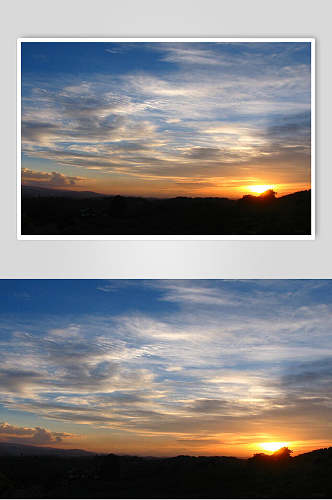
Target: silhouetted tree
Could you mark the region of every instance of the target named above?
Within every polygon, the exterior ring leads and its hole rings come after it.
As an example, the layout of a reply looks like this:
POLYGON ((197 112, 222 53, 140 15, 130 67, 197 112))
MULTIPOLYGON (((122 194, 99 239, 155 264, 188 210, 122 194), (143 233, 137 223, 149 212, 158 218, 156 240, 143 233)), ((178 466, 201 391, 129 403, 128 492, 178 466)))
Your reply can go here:
POLYGON ((268 190, 262 193, 259 197, 260 199, 264 199, 271 200, 276 198, 277 192, 271 189, 268 190))
POLYGON ((290 459, 293 452, 292 450, 291 450, 287 447, 283 447, 273 453, 272 456, 274 459, 281 460, 290 459))
POLYGON ((257 453, 252 456, 249 460, 254 462, 263 463, 269 463, 277 461, 282 461, 289 460, 293 451, 291 450, 287 447, 282 447, 271 455, 268 455, 264 453, 257 453))

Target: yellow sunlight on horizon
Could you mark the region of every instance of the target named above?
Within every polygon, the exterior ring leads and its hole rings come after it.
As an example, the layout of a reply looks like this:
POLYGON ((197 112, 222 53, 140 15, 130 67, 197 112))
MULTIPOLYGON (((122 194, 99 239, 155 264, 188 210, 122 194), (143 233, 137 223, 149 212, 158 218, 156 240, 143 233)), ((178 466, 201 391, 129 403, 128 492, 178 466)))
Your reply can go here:
POLYGON ((252 186, 248 186, 248 190, 256 194, 261 194, 270 189, 275 189, 275 185, 250 185, 252 186))
POLYGON ((260 447, 265 451, 274 452, 278 450, 283 447, 288 447, 288 444, 290 443, 284 442, 263 442, 265 443, 260 443, 260 447))

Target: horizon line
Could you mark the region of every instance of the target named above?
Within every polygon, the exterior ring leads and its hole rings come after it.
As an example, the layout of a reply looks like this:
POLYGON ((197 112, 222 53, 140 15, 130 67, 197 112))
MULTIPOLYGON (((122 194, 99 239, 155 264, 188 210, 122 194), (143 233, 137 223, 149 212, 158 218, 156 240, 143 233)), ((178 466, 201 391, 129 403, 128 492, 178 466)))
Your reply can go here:
POLYGON ((99 196, 104 197, 113 197, 136 198, 150 199, 163 200, 180 198, 193 199, 216 199, 241 200, 245 196, 250 196, 254 198, 259 198, 263 195, 269 191, 274 191, 275 197, 279 199, 289 195, 299 193, 312 191, 311 185, 308 189, 302 189, 294 191, 285 192, 285 194, 278 196, 278 192, 273 189, 268 189, 263 192, 258 194, 250 193, 246 193, 238 198, 225 196, 203 196, 205 195, 197 196, 184 195, 180 194, 171 196, 151 196, 136 194, 105 193, 103 193, 87 189, 75 189, 70 187, 62 186, 54 186, 50 187, 43 185, 44 186, 39 186, 31 184, 27 184, 21 183, 21 189, 25 187, 44 190, 57 191, 63 191, 71 193, 92 193, 99 196))

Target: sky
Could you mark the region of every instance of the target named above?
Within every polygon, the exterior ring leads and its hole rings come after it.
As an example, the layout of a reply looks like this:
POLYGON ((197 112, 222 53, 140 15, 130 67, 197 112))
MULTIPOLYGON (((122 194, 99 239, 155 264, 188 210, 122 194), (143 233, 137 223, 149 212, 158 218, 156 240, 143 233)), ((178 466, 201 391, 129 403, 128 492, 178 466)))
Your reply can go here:
POLYGON ((245 457, 267 449, 269 443, 284 443, 297 453, 330 446, 332 441, 331 413, 332 405, 332 280, 21 280, 0 280, 0 287, 0 441, 66 448, 80 448, 98 452, 134 454, 151 456, 198 455, 223 455, 245 457))
POLYGON ((311 119, 310 72, 310 42, 112 42, 22 42, 22 184, 59 189, 90 190, 107 194, 159 197, 186 196, 223 196, 238 198, 252 191, 250 186, 272 186, 280 195, 310 188, 310 123, 311 119))

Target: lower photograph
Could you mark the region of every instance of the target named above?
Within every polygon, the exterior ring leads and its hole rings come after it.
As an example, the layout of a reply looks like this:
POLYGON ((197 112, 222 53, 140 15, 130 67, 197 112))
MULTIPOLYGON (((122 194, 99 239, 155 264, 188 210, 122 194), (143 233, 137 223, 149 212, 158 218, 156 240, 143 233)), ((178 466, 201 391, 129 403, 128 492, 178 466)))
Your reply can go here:
POLYGON ((303 279, 257 280, 34 280, 0 280, 0 498, 332 498, 331 472, 332 468, 332 280, 303 279))

